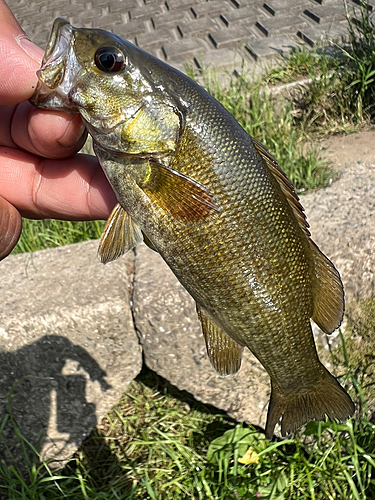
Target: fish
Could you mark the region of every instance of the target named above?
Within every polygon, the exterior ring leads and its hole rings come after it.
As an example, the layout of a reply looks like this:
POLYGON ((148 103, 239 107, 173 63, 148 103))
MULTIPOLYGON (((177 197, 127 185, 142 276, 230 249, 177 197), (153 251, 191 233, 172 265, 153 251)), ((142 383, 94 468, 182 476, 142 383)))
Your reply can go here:
POLYGON ((31 101, 34 106, 80 114, 93 142, 94 151, 119 201, 108 219, 99 243, 98 257, 104 264, 116 259, 143 241, 160 255, 195 301, 210 361, 221 376, 238 373, 245 346, 251 351, 267 371, 272 384, 265 429, 267 438, 272 438, 276 424, 280 423, 282 436, 293 433, 310 420, 338 419, 344 421, 354 413, 354 404, 345 390, 319 360, 311 327, 311 319, 328 335, 341 324, 344 312, 344 292, 339 272, 312 240, 304 210, 292 185, 272 155, 263 145, 246 133, 230 113, 200 86, 186 75, 113 33, 101 29, 75 28, 66 19, 58 18, 54 23, 38 77, 38 84, 31 101))

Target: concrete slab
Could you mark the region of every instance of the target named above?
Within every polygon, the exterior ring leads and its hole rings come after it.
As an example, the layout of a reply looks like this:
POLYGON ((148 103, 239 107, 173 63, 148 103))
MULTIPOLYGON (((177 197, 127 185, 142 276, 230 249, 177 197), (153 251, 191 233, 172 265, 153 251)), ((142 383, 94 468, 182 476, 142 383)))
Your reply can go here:
MULTIPOLYGON (((142 364, 141 349, 134 329, 130 304, 134 266, 133 254, 129 254, 123 259, 104 266, 96 259, 97 241, 26 254, 11 256, 0 263, 0 423, 4 418, 9 400, 12 413, 24 437, 37 448, 40 441, 41 457, 58 463, 69 458, 102 417, 119 399, 131 380, 140 372, 142 364)), ((9 425, 4 432, 9 450, 19 457, 19 446, 9 425)), ((0 442, 0 457, 8 458, 0 442)))

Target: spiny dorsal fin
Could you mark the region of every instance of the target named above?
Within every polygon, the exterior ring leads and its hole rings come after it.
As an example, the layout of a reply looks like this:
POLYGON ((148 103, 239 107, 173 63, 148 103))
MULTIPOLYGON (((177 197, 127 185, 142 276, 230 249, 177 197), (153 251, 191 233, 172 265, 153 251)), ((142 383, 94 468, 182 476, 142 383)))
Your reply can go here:
POLYGON ((217 370, 220 375, 224 376, 234 374, 239 371, 241 364, 243 350, 243 346, 241 346, 237 343, 226 333, 220 328, 214 322, 197 303, 197 312, 202 325, 203 332, 206 343, 207 352, 212 365, 217 370))
POLYGON ((309 226, 303 208, 293 187, 286 175, 279 166, 275 159, 261 143, 253 139, 254 146, 260 156, 263 163, 270 171, 278 182, 287 200, 290 205, 297 220, 303 232, 310 238, 309 226))
POLYGON ((98 251, 99 260, 104 264, 113 261, 133 248, 139 243, 143 241, 142 233, 138 226, 134 222, 127 212, 122 208, 120 204, 116 204, 108 219, 100 239, 98 251))
POLYGON ((189 221, 197 221, 202 219, 215 212, 220 212, 218 206, 214 203, 213 196, 206 187, 191 178, 160 163, 150 161, 151 175, 146 184, 141 187, 150 199, 166 211, 177 218, 189 221))
POLYGON ((313 284, 313 313, 312 318, 315 323, 320 327, 322 331, 328 334, 333 332, 341 323, 344 312, 344 292, 342 282, 339 273, 331 262, 319 249, 311 239, 310 242, 314 260, 316 280, 313 284))
POLYGON ((312 318, 325 333, 332 333, 341 323, 344 311, 344 295, 343 286, 338 272, 330 260, 324 255, 310 238, 309 225, 306 219, 302 205, 290 182, 275 160, 265 148, 258 142, 254 139, 254 145, 264 163, 275 177, 287 199, 301 228, 309 239, 312 251, 314 262, 316 279, 313 282, 313 313, 312 318))

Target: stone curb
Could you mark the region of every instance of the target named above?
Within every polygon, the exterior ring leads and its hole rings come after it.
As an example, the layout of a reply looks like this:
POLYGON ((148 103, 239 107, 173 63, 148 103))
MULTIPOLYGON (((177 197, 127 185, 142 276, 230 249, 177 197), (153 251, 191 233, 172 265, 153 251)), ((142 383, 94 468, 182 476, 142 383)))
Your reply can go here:
MULTIPOLYGON (((107 267, 100 264, 96 256, 98 242, 85 242, 80 244, 27 254, 11 256, 0 263, 0 423, 4 417, 10 393, 11 410, 23 436, 40 450, 42 459, 63 462, 70 457, 103 416, 120 398, 142 367, 142 353, 134 328, 130 303, 135 256, 131 254, 107 267)), ((7 445, 14 456, 20 456, 19 444, 10 425, 3 432, 7 445)), ((0 457, 5 455, 0 442, 0 457)))

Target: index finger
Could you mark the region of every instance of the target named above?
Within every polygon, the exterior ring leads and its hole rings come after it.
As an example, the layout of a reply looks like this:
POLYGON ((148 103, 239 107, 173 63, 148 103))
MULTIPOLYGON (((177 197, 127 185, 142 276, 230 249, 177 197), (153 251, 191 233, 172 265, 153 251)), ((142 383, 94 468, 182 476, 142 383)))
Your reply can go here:
POLYGON ((70 220, 87 220, 106 219, 116 203, 116 198, 96 158, 88 155, 77 155, 69 159, 53 160, 38 157, 20 150, 0 146, 0 195, 19 210, 24 217, 33 218, 52 218, 70 220))
POLYGON ((30 98, 37 83, 36 71, 40 66, 43 55, 43 51, 29 40, 24 32, 14 17, 11 11, 4 1, 0 0, 0 17, 1 21, 0 40, 0 51, 3 55, 0 73, 0 105, 4 104, 9 105, 24 101, 30 98))

